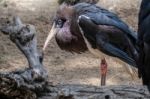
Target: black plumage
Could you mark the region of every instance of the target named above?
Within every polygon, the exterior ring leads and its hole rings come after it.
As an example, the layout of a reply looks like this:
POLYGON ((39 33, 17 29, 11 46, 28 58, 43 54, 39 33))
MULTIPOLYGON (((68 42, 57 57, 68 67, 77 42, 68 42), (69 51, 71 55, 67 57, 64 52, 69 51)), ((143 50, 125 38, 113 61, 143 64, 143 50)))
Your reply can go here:
POLYGON ((138 36, 138 42, 140 50, 139 58, 137 62, 139 69, 139 71, 141 75, 143 80, 143 84, 146 85, 150 86, 150 1, 148 0, 142 0, 141 6, 140 8, 139 19, 138 36))
POLYGON ((75 10, 81 18, 79 20, 79 25, 82 29, 84 33, 84 35, 90 43, 91 45, 94 49, 98 49, 106 54, 111 56, 116 57, 126 62, 131 65, 135 66, 135 60, 138 56, 138 53, 136 47, 137 36, 135 32, 130 29, 124 22, 120 20, 117 15, 95 5, 93 5, 85 3, 81 3, 74 6, 76 10, 75 10), (89 18, 86 18, 87 17, 89 18))

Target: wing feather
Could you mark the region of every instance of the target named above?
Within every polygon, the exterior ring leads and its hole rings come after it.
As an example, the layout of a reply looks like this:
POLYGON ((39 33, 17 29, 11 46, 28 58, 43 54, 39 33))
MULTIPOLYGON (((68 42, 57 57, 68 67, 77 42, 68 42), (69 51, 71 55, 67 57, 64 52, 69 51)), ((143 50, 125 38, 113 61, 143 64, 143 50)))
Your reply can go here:
MULTIPOLYGON (((116 57, 129 64, 133 66, 135 66, 135 60, 131 57, 130 56, 128 52, 125 52, 127 51, 120 48, 125 45, 117 45, 119 44, 118 42, 125 43, 127 42, 122 42, 125 40, 121 40, 119 41, 114 44, 113 44, 108 36, 110 35, 108 30, 108 33, 107 30, 104 32, 100 29, 98 25, 93 22, 90 18, 85 17, 85 15, 81 15, 79 18, 79 19, 78 23, 83 32, 83 34, 88 41, 94 49, 98 49, 104 53, 111 56, 116 57)), ((122 38, 126 39, 123 34, 119 34, 122 38)))

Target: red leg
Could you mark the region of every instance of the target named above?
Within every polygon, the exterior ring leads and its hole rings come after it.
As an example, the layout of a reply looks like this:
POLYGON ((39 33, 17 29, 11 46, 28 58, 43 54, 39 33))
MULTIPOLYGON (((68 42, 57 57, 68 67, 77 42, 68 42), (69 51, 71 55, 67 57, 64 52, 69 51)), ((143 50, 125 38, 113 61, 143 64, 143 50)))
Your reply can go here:
POLYGON ((105 58, 101 60, 101 64, 100 68, 101 72, 101 86, 107 85, 106 84, 106 79, 107 67, 107 63, 105 59, 105 58))

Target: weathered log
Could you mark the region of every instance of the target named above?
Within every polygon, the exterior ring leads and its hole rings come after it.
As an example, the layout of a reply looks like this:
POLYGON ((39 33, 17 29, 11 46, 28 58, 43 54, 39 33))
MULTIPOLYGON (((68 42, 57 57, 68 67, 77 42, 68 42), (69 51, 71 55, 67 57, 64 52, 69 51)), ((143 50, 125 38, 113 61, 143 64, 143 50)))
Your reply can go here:
POLYGON ((10 36, 11 41, 13 41, 26 57, 28 61, 30 67, 24 70, 20 70, 12 72, 6 73, 0 73, 0 99, 150 99, 150 94, 146 86, 138 86, 140 85, 134 86, 123 85, 121 86, 114 86, 98 87, 94 86, 78 85, 56 85, 54 86, 47 81, 47 73, 42 64, 43 57, 41 53, 38 51, 37 47, 36 36, 36 32, 34 26, 30 25, 26 25, 22 23, 18 17, 17 17, 12 21, 8 22, 8 21, 3 23, 8 23, 6 24, 0 25, 0 31, 10 36))
POLYGON ((137 85, 138 86, 130 86, 126 85, 116 86, 110 86, 98 87, 94 86, 80 85, 63 85, 53 86, 53 87, 49 85, 49 87, 46 87, 51 91, 48 93, 46 93, 42 95, 39 99, 150 99, 150 94, 147 88, 146 87, 137 85))
POLYGON ((39 92, 43 89, 46 84, 47 77, 47 73, 42 64, 43 57, 41 53, 37 50, 37 44, 36 31, 33 25, 26 25, 22 23, 20 19, 18 17, 14 17, 12 21, 7 20, 0 25, 0 29, 2 33, 9 35, 12 42, 14 42, 19 49, 25 56, 27 59, 29 64, 29 68, 25 70, 8 73, 1 73, 0 76, 0 95, 4 95, 8 97, 18 98, 23 99, 23 98, 28 99, 32 99, 36 97, 35 93, 39 92), (29 98, 30 97, 32 98, 29 98))

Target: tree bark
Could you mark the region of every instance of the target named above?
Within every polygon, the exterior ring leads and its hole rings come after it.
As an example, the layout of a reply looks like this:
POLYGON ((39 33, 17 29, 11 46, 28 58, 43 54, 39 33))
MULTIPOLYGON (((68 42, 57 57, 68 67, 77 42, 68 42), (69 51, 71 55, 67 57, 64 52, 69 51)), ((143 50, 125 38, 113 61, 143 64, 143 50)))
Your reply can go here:
POLYGON ((25 56, 27 59, 29 64, 29 68, 26 69, 13 72, 5 73, 0 73, 0 99, 150 99, 150 94, 147 87, 145 86, 138 86, 140 85, 134 86, 127 86, 129 85, 99 87, 82 85, 56 85, 54 86, 47 81, 47 75, 48 75, 46 71, 43 67, 42 61, 43 59, 43 55, 39 52, 37 48, 36 35, 36 31, 33 25, 26 25, 22 23, 20 19, 16 16, 12 21, 8 21, 2 22, 0 26, 0 30, 1 32, 10 36, 11 41, 15 43, 16 45, 25 56))
POLYGON ((48 75, 46 71, 43 67, 42 61, 43 59, 43 55, 38 51, 37 46, 36 30, 35 30, 34 26, 28 24, 28 25, 22 23, 19 17, 15 17, 11 20, 3 19, 5 21, 1 22, 0 28, 1 32, 9 36, 12 42, 16 44, 16 45, 19 49, 25 56, 27 59, 29 64, 29 68, 25 69, 27 70, 22 70, 14 72, 8 73, 0 74, 0 94, 7 97, 12 97, 13 99, 17 98, 22 99, 32 99, 36 98, 36 94, 41 91, 43 91, 43 89, 45 86, 47 82, 47 75, 48 75))
POLYGON ((118 86, 110 86, 98 87, 94 86, 80 85, 63 85, 53 86, 53 87, 49 85, 47 88, 49 88, 50 92, 48 93, 43 94, 39 99, 150 99, 150 94, 147 88, 147 87, 137 85, 135 86, 122 85, 118 86))

